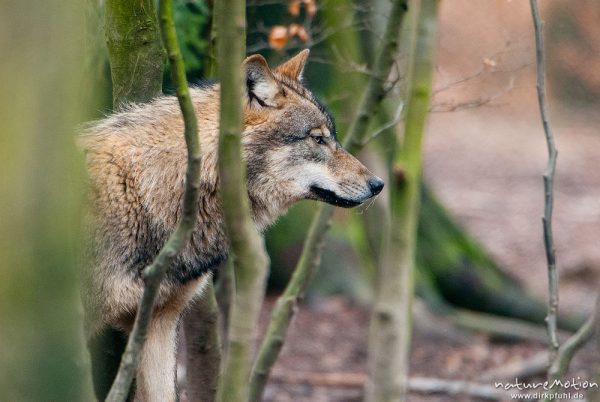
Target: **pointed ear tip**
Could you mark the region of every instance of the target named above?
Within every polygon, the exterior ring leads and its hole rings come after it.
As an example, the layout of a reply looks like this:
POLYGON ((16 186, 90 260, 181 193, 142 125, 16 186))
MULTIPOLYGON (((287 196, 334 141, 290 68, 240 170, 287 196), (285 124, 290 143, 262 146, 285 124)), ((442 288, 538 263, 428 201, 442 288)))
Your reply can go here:
POLYGON ((268 65, 268 64, 265 58, 260 54, 254 54, 245 58, 243 62, 243 66, 252 63, 258 63, 266 65, 268 65))
POLYGON ((305 63, 308 58, 310 53, 310 49, 306 48, 307 49, 304 49, 299 52, 291 59, 299 59, 303 61, 305 63))

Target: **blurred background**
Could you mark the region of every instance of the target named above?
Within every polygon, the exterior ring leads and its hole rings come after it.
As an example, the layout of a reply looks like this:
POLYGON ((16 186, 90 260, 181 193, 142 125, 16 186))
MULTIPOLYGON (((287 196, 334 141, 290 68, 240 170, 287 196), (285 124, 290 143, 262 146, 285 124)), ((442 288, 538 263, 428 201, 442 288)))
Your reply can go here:
MULTIPOLYGON (((495 369, 522 362, 547 348, 542 340, 547 282, 541 223, 543 207, 542 175, 547 157, 535 90, 535 59, 532 23, 528 2, 504 0, 468 1, 442 1, 433 103, 426 134, 423 212, 420 220, 417 287, 421 302, 416 305, 412 374, 475 381, 499 377, 495 369), (527 322, 530 336, 483 331, 443 318, 448 309, 468 309, 527 322)), ((3 88, 0 97, 0 164, 0 401, 89 400, 89 387, 77 289, 80 237, 85 196, 85 175, 81 154, 75 146, 76 124, 111 113, 110 73, 104 44, 102 0, 45 2, 43 7, 30 0, 0 2, 0 66, 3 88)), ((600 276, 600 7, 597 0, 549 0, 540 3, 545 25, 551 117, 559 152, 555 193, 554 235, 560 274, 560 303, 564 329, 573 329, 592 308, 600 276)), ((312 384, 289 374, 365 374, 368 320, 378 246, 376 226, 385 193, 376 202, 356 209, 337 211, 322 265, 293 326, 267 393, 267 401, 361 401, 363 391, 352 383, 312 384)), ((386 0, 297 2, 282 0, 248 0, 248 53, 262 53, 273 66, 308 46, 312 52, 305 74, 307 85, 329 106, 337 120, 339 136, 343 137, 367 78, 389 5, 386 0)), ((265 234, 272 264, 263 327, 274 300, 296 264, 314 205, 307 200, 295 207, 265 234)), ((176 22, 191 83, 210 77, 209 58, 212 1, 176 0, 176 22)), ((385 177, 384 162, 395 128, 392 124, 361 157, 370 168, 385 177)), ((371 130, 394 121, 404 87, 400 59, 390 97, 371 130)), ((587 378, 595 358, 588 352, 576 360, 571 374, 587 378)), ((454 401, 469 398, 414 395, 410 401, 454 401)), ((169 72, 165 73, 164 90, 170 93, 169 72)))

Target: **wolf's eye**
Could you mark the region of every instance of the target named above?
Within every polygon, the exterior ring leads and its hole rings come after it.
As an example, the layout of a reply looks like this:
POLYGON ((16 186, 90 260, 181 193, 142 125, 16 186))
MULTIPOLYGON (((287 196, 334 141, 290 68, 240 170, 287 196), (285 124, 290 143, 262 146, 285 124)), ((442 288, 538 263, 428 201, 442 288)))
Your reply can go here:
POLYGON ((323 136, 317 135, 312 137, 317 144, 324 145, 325 143, 325 141, 323 136))

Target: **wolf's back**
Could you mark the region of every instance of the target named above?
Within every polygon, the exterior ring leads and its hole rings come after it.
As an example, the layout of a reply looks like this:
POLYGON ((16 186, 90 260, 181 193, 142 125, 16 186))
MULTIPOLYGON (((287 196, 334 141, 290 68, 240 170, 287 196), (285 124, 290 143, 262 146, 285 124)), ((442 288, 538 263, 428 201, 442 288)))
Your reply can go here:
MULTIPOLYGON (((133 105, 121 112, 89 125, 78 141, 85 152, 90 184, 90 266, 85 275, 84 301, 87 309, 111 320, 111 311, 123 311, 124 304, 135 309, 141 289, 140 271, 152 261, 173 230, 181 213, 181 201, 184 189, 187 156, 183 133, 183 123, 175 97, 161 97, 146 105, 133 105)), ((211 98, 205 89, 195 89, 193 94, 201 126, 200 135, 202 150, 200 205, 198 224, 190 242, 169 271, 164 289, 166 293, 184 283, 203 274, 226 256, 226 242, 222 227, 222 216, 217 193, 216 154, 218 131, 213 121, 219 110, 211 105, 211 98)))

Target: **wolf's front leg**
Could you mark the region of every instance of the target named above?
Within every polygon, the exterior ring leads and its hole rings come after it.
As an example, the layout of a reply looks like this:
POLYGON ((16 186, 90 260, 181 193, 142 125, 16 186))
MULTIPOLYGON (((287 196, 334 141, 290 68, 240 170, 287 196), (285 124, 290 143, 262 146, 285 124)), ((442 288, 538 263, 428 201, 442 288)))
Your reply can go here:
POLYGON ((153 318, 148 329, 147 337, 142 352, 137 374, 137 388, 134 402, 173 402, 177 401, 176 382, 176 356, 178 316, 172 314, 162 315, 158 314, 153 318))

